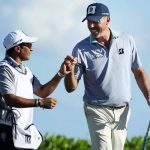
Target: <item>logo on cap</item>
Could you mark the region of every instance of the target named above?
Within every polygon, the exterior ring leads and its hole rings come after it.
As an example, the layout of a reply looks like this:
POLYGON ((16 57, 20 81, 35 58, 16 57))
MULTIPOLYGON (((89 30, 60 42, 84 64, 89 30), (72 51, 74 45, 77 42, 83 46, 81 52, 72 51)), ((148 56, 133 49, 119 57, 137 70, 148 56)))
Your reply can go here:
POLYGON ((87 15, 88 14, 95 14, 96 6, 90 6, 88 9, 87 15))

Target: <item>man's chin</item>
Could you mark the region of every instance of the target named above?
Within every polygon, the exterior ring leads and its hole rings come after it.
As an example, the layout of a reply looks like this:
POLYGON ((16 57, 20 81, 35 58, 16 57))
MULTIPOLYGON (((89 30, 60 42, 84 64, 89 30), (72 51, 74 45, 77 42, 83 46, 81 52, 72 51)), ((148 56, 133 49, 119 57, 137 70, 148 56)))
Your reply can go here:
POLYGON ((22 61, 27 61, 31 58, 26 58, 22 61))
POLYGON ((97 34, 92 34, 92 35, 95 39, 99 39, 101 36, 97 34))

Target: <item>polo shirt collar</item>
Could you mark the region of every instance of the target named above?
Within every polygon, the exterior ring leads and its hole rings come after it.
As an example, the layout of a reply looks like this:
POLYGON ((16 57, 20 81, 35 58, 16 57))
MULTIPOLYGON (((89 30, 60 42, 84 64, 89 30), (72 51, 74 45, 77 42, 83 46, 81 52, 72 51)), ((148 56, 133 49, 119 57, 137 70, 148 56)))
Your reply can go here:
POLYGON ((11 57, 6 54, 5 59, 3 60, 5 60, 15 69, 21 73, 25 74, 26 73, 26 69, 24 65, 23 64, 19 64, 11 57))
MULTIPOLYGON (((119 35, 119 32, 117 32, 113 30, 110 29, 111 39, 112 40, 113 39, 117 39, 119 35)), ((90 38, 90 43, 92 44, 96 43, 102 45, 102 44, 97 41, 91 33, 90 38)))

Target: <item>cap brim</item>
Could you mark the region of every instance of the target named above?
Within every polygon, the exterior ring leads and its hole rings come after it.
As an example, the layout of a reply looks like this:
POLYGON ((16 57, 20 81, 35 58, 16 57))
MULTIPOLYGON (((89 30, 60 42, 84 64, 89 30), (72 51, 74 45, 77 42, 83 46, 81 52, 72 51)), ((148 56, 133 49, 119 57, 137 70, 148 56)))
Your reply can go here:
POLYGON ((88 18, 86 17, 81 21, 83 22, 88 18))
POLYGON ((92 15, 88 16, 81 21, 84 22, 86 20, 97 22, 104 16, 95 16, 92 15))
POLYGON ((39 39, 36 37, 29 37, 25 39, 21 42, 26 43, 33 43, 37 41, 39 39))

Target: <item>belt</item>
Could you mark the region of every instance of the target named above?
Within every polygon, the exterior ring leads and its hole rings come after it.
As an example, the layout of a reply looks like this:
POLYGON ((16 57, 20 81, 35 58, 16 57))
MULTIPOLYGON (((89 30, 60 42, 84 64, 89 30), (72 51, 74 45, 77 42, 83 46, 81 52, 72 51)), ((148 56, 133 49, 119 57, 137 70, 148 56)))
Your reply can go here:
POLYGON ((104 105, 102 106, 110 109, 121 109, 128 106, 128 104, 126 104, 122 106, 112 106, 104 105))

